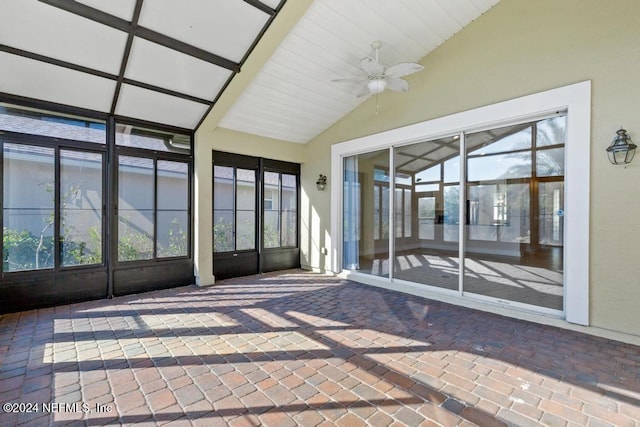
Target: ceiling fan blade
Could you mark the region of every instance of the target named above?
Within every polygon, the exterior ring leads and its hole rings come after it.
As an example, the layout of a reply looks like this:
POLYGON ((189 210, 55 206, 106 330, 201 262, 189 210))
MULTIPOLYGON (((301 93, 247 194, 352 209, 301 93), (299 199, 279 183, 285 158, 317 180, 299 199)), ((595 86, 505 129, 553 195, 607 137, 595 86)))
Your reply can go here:
POLYGON ((366 57, 361 60, 360 65, 363 70, 370 76, 379 76, 383 75, 385 69, 383 65, 371 57, 366 57))
POLYGON ((358 76, 360 77, 355 77, 341 78, 330 80, 333 82, 364 82, 368 81, 368 77, 366 76, 358 76))
POLYGON ((422 70, 425 68, 421 65, 416 63, 400 63, 389 67, 384 71, 384 75, 388 77, 396 78, 406 76, 422 70))
POLYGON ((402 79, 398 78, 387 78, 387 89, 398 92, 404 92, 408 91, 409 87, 409 86, 408 82, 402 79))

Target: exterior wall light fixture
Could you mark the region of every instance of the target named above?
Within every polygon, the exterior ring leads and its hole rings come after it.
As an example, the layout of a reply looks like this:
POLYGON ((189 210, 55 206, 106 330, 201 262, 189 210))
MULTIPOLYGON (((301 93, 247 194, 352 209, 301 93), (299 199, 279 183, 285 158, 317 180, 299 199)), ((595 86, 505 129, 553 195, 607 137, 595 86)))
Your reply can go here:
POLYGON ((320 174, 318 179, 316 182, 317 189, 320 191, 324 191, 326 187, 327 180, 327 176, 322 174, 320 174))
POLYGON ((633 143, 631 139, 627 134, 625 129, 621 128, 616 132, 618 133, 606 150, 611 163, 615 165, 621 165, 630 163, 635 155, 635 150, 637 146, 633 143))

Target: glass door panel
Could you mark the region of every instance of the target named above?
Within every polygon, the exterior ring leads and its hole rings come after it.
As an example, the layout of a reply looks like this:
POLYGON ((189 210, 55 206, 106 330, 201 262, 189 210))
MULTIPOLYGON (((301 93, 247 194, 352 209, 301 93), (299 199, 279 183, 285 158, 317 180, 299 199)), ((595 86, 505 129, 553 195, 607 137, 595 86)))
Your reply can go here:
POLYGON ((282 200, 281 223, 283 227, 282 234, 282 247, 297 247, 297 237, 298 233, 297 226, 297 208, 298 204, 297 195, 297 176, 289 174, 282 174, 282 200))
POLYGON ((256 170, 228 167, 214 166, 214 252, 228 252, 252 250, 256 249, 256 170))
POLYGON ((280 174, 276 172, 264 172, 264 199, 263 203, 264 209, 264 248, 275 248, 280 247, 280 236, 281 232, 280 225, 280 174))
POLYGON ((396 180, 394 211, 395 249, 393 277, 399 279, 454 290, 458 289, 459 283, 458 237, 459 219, 459 160, 460 146, 458 138, 450 137, 394 148, 394 171, 396 177, 401 176, 401 181, 396 180), (407 188, 407 181, 412 185, 407 188))
POLYGON ((432 196, 418 197, 418 220, 419 224, 418 233, 418 238, 421 240, 435 240, 436 210, 436 197, 432 196))
MULTIPOLYGON (((553 133, 545 132, 544 148, 537 150, 535 142, 539 121, 470 134, 467 136, 466 231, 463 290, 470 293, 557 310, 563 310, 562 243, 562 179, 563 168, 552 161, 558 159, 562 164, 564 148, 562 140, 550 141, 553 133)), ((565 132, 555 132, 559 136, 565 132)))
MULTIPOLYGON (((254 274, 258 273, 258 260, 256 227, 257 219, 257 161, 254 168, 248 168, 232 165, 236 157, 228 154, 227 165, 214 165, 213 182, 213 222, 214 276, 219 279, 254 274)), ((250 162, 253 158, 243 161, 239 155, 237 163, 241 164, 250 162)))
POLYGON ((234 237, 235 225, 234 202, 234 167, 217 166, 214 166, 213 191, 213 207, 213 240, 214 252, 227 252, 235 249, 235 241, 234 237))
POLYGON ((236 207, 236 216, 235 220, 236 226, 236 250, 256 250, 256 174, 255 170, 236 168, 236 187, 235 191, 236 207))
POLYGON ((389 273, 389 181, 389 150, 381 150, 370 153, 348 157, 344 159, 343 224, 343 264, 344 268, 372 275, 388 277, 389 273))
POLYGON ((539 183, 539 244, 557 247, 562 247, 563 227, 563 214, 562 210, 564 203, 564 181, 553 181, 551 182, 543 182, 539 183))

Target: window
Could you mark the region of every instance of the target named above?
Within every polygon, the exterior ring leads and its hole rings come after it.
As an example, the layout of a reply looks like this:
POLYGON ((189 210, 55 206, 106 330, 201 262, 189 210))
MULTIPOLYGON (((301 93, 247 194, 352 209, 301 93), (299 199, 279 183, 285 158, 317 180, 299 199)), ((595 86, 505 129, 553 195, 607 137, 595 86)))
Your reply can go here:
POLYGON ((297 188, 297 176, 283 173, 281 177, 282 204, 281 209, 281 223, 283 227, 281 235, 281 246, 286 247, 292 247, 297 246, 297 188))
POLYGON ((378 276, 389 275, 389 210, 390 202, 389 175, 390 159, 388 150, 381 150, 361 155, 356 155, 345 157, 342 164, 343 184, 343 219, 342 223, 343 247, 343 265, 347 268, 378 276))
MULTIPOLYGON (((395 240, 392 247, 358 242, 358 250, 362 250, 358 264, 351 259, 355 249, 349 225, 345 225, 344 264, 371 275, 383 275, 388 272, 384 265, 389 265, 394 278, 518 302, 560 311, 563 305, 562 244, 562 199, 564 144, 562 139, 552 139, 564 134, 561 128, 565 122, 554 116, 552 130, 546 119, 434 140, 393 147, 394 168, 390 173, 379 161, 373 171, 374 183, 372 228, 374 240, 384 237, 381 226, 390 201, 384 199, 383 190, 393 191, 393 210, 392 227, 395 240), (393 252, 393 260, 369 259, 373 250, 393 252), (535 139, 541 128, 546 130, 541 148, 536 146, 535 139), (521 273, 533 268, 538 269, 544 280, 521 273), (461 171, 466 180, 460 184, 461 171), (468 155, 460 157, 460 148, 468 155), (544 170, 543 175, 538 177, 537 170, 544 170)), ((376 151, 364 156, 358 155, 345 158, 345 191, 350 191, 354 170, 360 173, 372 167, 365 162, 367 158, 383 158, 376 151)), ((361 229, 367 229, 371 226, 360 218, 360 212, 370 211, 368 199, 362 198, 359 206, 345 211, 345 222, 362 221, 361 229)))
POLYGON ((412 191, 408 188, 399 188, 395 187, 395 194, 394 206, 395 214, 395 230, 394 230, 396 238, 405 237, 411 237, 412 227, 412 191))
POLYGON ((189 204, 188 163, 177 161, 163 160, 121 155, 118 160, 118 261, 147 260, 157 258, 188 256, 189 204))
POLYGON ((374 193, 373 197, 374 232, 373 234, 374 240, 385 240, 389 238, 389 196, 390 192, 389 187, 390 178, 388 172, 388 171, 378 168, 374 168, 374 182, 373 189, 374 193))
POLYGON ((236 220, 237 224, 236 235, 236 250, 252 250, 256 248, 255 237, 256 191, 256 171, 250 169, 236 168, 236 220))
POLYGON ((55 183, 55 153, 53 148, 27 145, 5 143, 3 147, 3 191, 3 271, 7 272, 50 268, 54 265, 55 183))
POLYGON ((152 159, 124 156, 119 156, 118 192, 118 261, 129 261, 147 259, 152 259, 154 252, 154 228, 155 218, 154 163, 152 159))
POLYGON ((189 208, 188 163, 165 160, 158 160, 157 165, 157 224, 158 242, 157 247, 158 257, 176 257, 188 255, 189 208))
POLYGON ((256 249, 255 237, 256 191, 256 170, 236 167, 214 165, 214 209, 213 216, 214 252, 224 252, 248 250, 256 249))
POLYGON ((373 185, 374 197, 373 213, 374 215, 374 240, 389 239, 389 188, 388 184, 383 183, 379 183, 373 185))
POLYGON ((297 246, 297 236, 298 232, 297 227, 297 207, 298 203, 297 186, 297 175, 278 172, 264 171, 263 207, 264 211, 263 224, 263 230, 264 248, 294 247, 297 246))
POLYGON ((432 196, 420 197, 418 200, 418 219, 419 223, 418 234, 418 239, 433 240, 435 236, 436 212, 435 205, 436 198, 432 196))
POLYGON ((119 146, 150 150, 162 152, 169 152, 187 154, 191 153, 191 139, 189 135, 137 127, 130 125, 116 124, 116 144, 119 146))
POLYGON ((503 192, 495 192, 493 195, 493 224, 508 224, 507 203, 507 193, 503 192))
POLYGON ((36 135, 97 144, 106 144, 106 122, 91 119, 50 112, 32 108, 20 107, 0 102, 0 130, 22 134, 36 135))
POLYGON ((3 160, 3 271, 10 272, 98 264, 102 264, 103 228, 103 186, 102 182, 104 153, 29 144, 4 142, 2 150, 3 160))
POLYGON ((280 233, 281 235, 280 218, 280 174, 276 172, 265 172, 264 175, 264 220, 263 230, 264 236, 264 248, 275 248, 281 246, 280 233))
POLYGON ((60 235, 63 266, 90 264, 102 264, 102 219, 103 215, 102 208, 103 201, 102 174, 103 154, 86 152, 75 150, 60 150, 60 200, 61 224, 60 235))
POLYGON ((122 262, 184 257, 188 257, 190 253, 190 225, 191 221, 190 202, 190 159, 187 154, 190 150, 190 136, 157 131, 118 124, 116 128, 118 179, 117 217, 118 221, 118 261, 122 262), (173 146, 175 140, 186 141, 177 148, 173 146))

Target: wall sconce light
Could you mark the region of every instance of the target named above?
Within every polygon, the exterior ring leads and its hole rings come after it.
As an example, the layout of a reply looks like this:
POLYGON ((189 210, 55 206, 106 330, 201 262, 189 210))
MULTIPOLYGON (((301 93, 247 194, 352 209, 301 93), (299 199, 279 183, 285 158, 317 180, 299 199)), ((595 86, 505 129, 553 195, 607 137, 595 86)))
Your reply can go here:
POLYGON ((636 145, 632 142, 631 138, 627 135, 626 130, 621 128, 617 131, 617 135, 607 149, 606 149, 610 162, 615 165, 627 164, 631 162, 635 154, 636 145))
POLYGON ((318 179, 316 182, 317 189, 320 191, 324 191, 326 187, 327 178, 326 175, 320 174, 318 179))

